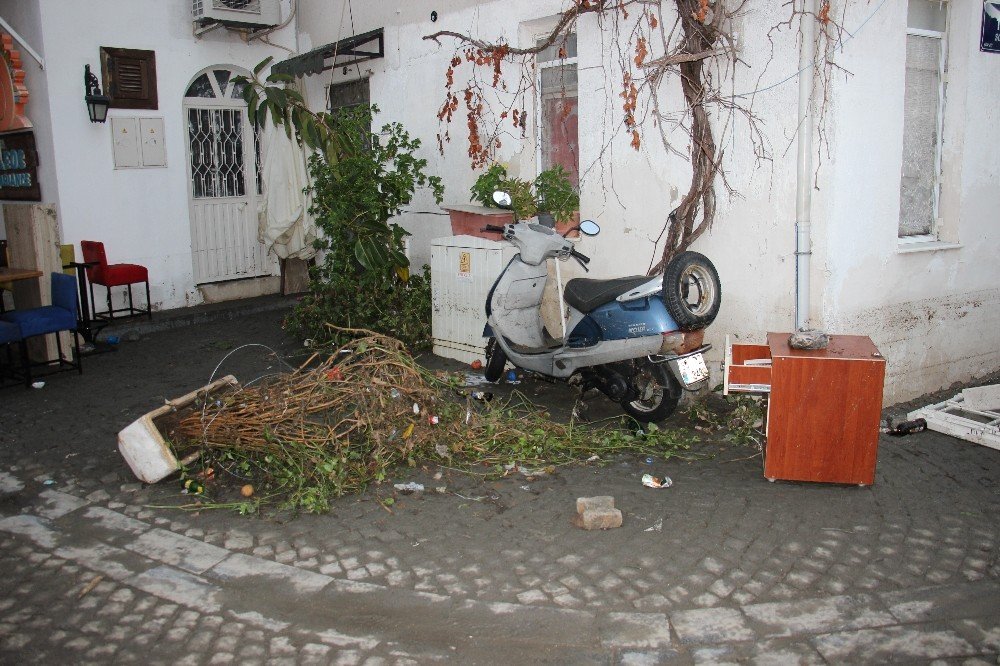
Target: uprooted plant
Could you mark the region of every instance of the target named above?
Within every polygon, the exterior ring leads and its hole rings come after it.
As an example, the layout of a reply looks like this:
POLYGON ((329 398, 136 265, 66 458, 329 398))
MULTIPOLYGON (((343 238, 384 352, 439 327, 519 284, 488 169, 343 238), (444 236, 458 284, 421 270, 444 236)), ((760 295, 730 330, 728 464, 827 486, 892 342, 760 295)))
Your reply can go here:
MULTIPOLYGON (((586 426, 575 423, 559 424, 520 395, 505 401, 483 402, 463 393, 455 380, 447 375, 436 375, 418 365, 399 340, 368 331, 340 330, 340 334, 360 335, 347 346, 328 355, 317 354, 293 372, 268 378, 259 384, 205 400, 199 410, 181 419, 174 444, 179 456, 200 448, 204 465, 254 484, 254 496, 224 505, 249 513, 266 504, 310 512, 326 512, 332 498, 361 491, 370 483, 383 481, 394 467, 428 461, 489 475, 502 475, 511 465, 542 469, 624 452, 668 458, 683 453, 695 440, 687 431, 586 426)), ((188 508, 204 508, 207 503, 201 500, 188 508)))

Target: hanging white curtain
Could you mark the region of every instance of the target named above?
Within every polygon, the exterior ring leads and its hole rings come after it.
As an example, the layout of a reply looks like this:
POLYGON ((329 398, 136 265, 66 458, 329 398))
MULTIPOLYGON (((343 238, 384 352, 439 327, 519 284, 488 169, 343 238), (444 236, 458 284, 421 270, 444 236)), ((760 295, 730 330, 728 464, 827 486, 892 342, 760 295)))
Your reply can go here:
POLYGON ((264 128, 261 145, 262 155, 262 184, 263 194, 258 211, 259 227, 259 238, 269 252, 273 252, 280 259, 294 258, 309 259, 317 254, 312 244, 319 234, 314 220, 308 213, 312 197, 302 192, 309 182, 306 151, 293 139, 289 139, 283 127, 275 127, 269 115, 264 128))

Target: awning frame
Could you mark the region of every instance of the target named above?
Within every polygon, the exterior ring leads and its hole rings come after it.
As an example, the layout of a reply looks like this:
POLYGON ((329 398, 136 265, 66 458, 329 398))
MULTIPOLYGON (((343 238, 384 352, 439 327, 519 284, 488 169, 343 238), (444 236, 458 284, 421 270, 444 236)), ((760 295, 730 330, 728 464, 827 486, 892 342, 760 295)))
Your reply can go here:
POLYGON ((290 74, 300 77, 319 73, 340 67, 345 67, 365 61, 384 57, 384 28, 379 28, 361 34, 347 37, 338 41, 290 58, 273 65, 272 72, 290 74), (339 60, 344 57, 351 58, 345 61, 339 60))

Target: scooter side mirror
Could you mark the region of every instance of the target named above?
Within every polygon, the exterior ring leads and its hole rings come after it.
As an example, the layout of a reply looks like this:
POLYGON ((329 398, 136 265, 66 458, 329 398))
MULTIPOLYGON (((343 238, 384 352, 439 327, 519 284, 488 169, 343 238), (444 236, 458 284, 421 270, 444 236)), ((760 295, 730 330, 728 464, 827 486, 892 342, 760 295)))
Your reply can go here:
POLYGON ((498 190, 493 192, 492 197, 495 204, 502 208, 510 208, 512 204, 512 200, 511 195, 507 192, 498 190))
POLYGON ((591 236, 597 235, 600 231, 600 226, 592 220, 584 220, 579 224, 579 229, 584 235, 591 236))

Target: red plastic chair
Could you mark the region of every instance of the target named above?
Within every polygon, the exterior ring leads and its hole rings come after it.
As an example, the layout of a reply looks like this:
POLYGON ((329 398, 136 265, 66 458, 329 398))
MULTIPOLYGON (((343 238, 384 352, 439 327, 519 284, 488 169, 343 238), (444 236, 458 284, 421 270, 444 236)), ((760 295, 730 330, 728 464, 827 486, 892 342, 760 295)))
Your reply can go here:
POLYGON ((114 319, 116 313, 125 313, 129 316, 147 315, 151 320, 151 302, 147 267, 134 264, 108 264, 103 243, 92 241, 81 241, 81 248, 84 262, 91 265, 86 268, 87 277, 90 283, 90 295, 94 310, 93 318, 110 321, 114 319), (129 304, 127 308, 114 309, 112 305, 111 287, 127 286, 128 290, 129 304), (107 290, 107 311, 97 313, 93 290, 94 284, 103 285, 107 290), (147 308, 143 309, 134 307, 132 284, 145 283, 147 308))

